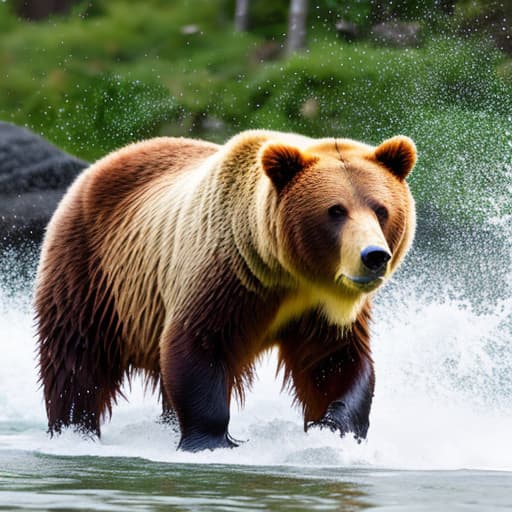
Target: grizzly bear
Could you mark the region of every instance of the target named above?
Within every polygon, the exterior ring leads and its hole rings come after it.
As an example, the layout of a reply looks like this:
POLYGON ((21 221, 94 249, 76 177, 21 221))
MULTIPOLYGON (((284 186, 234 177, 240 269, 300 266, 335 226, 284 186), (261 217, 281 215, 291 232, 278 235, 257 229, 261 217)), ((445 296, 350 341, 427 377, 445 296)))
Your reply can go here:
POLYGON ((164 415, 178 419, 181 435, 179 449, 191 451, 237 446, 227 432, 232 394, 241 401, 253 378, 255 359, 272 346, 278 347, 279 364, 303 411, 305 430, 314 425, 365 438, 375 381, 369 341, 370 301, 375 290, 395 271, 411 244, 415 227, 415 206, 405 179, 415 164, 417 150, 409 138, 399 135, 374 147, 347 139, 328 138, 317 140, 294 134, 255 130, 239 134, 223 145, 183 138, 155 138, 117 150, 86 169, 68 190, 47 228, 37 277, 35 300, 39 341, 40 371, 51 435, 69 426, 99 436, 101 418, 112 411, 124 377, 142 371, 153 386, 160 384, 164 415))

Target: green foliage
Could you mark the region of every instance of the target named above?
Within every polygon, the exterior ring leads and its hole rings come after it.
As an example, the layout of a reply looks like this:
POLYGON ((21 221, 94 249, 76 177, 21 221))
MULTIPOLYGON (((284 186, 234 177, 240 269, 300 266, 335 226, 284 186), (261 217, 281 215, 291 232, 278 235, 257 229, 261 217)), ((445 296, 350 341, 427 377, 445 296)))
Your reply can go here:
MULTIPOLYGON (((160 84, 148 82, 144 83, 138 80, 129 80, 120 76, 103 75, 99 80, 85 79, 80 87, 65 94, 64 104, 56 110, 47 108, 52 121, 43 131, 46 137, 54 140, 65 139, 72 141, 80 154, 86 158, 93 158, 111 151, 113 147, 119 147, 130 141, 139 140, 146 137, 148 133, 157 133, 162 124, 170 119, 179 117, 179 108, 169 95, 167 89, 160 84)), ((45 109, 45 105, 34 103, 29 114, 35 116, 38 110, 45 109)))
POLYGON ((0 34, 5 34, 14 27, 15 23, 10 11, 10 6, 4 2, 0 2, 0 34))
MULTIPOLYGON (((271 27, 282 26, 288 1, 254 2, 254 21, 265 15, 264 5, 276 14, 259 33, 238 34, 233 31, 230 0, 149 0, 129 3, 123 0, 95 1, 77 5, 69 16, 32 24, 18 20, 0 1, 0 69, 5 70, 0 83, 0 118, 30 127, 73 154, 92 160, 125 143, 160 134, 202 136, 219 142, 242 129, 257 127, 300 132, 313 136, 345 136, 376 143, 399 132, 413 136, 419 147, 420 161, 411 181, 418 201, 435 207, 456 219, 472 220, 488 206, 489 198, 503 196, 501 173, 509 166, 512 101, 512 82, 501 77, 507 75, 503 57, 480 38, 433 37, 422 48, 395 50, 375 47, 365 42, 350 44, 339 41, 333 29, 334 18, 341 15, 361 25, 368 22, 373 5, 371 1, 327 2, 310 13, 315 21, 309 35, 309 50, 290 58, 261 62, 261 55, 270 35, 282 43, 282 33, 271 27)), ((510 212, 510 198, 504 200, 505 210, 510 212)))
POLYGON ((350 22, 360 26, 366 26, 371 22, 372 8, 372 0, 358 0, 350 2, 345 2, 338 0, 326 0, 324 4, 318 4, 314 6, 313 10, 322 12, 322 11, 328 15, 338 18, 342 18, 350 22))

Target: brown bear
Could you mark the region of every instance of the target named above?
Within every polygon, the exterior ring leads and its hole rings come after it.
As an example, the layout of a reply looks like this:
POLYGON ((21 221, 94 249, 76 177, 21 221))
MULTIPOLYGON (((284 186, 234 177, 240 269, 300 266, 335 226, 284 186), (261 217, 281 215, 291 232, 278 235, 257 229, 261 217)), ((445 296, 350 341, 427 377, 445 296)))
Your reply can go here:
POLYGON ((415 164, 416 150, 411 139, 399 135, 373 147, 347 139, 312 139, 294 134, 255 130, 239 134, 222 146, 184 138, 159 138, 137 143, 110 154, 84 171, 67 192, 47 228, 37 277, 35 301, 39 340, 40 372, 51 434, 67 426, 100 436, 100 419, 113 408, 124 377, 141 371, 155 387, 160 383, 164 414, 177 417, 181 433, 180 449, 193 451, 237 445, 227 432, 232 394, 243 401, 244 391, 253 379, 254 362, 263 351, 278 346, 279 364, 303 411, 305 430, 314 425, 365 438, 375 380, 369 340, 370 301, 373 293, 400 264, 412 242, 415 226, 415 205, 405 179, 415 164))

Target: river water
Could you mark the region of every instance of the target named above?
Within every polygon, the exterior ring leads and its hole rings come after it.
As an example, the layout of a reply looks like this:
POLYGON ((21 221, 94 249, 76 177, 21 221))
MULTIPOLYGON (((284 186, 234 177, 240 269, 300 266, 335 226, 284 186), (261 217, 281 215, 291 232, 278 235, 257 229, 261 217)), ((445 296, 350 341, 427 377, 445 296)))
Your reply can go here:
POLYGON ((158 421, 160 410, 157 397, 145 392, 140 380, 135 379, 125 391, 129 400, 119 400, 111 421, 104 424, 102 441, 84 439, 70 431, 55 439, 47 437, 42 392, 38 389, 32 314, 30 306, 30 284, 15 256, 3 259, 0 311, 0 510, 361 510, 512 510, 512 298, 509 281, 490 286, 486 278, 470 291, 447 283, 441 259, 415 251, 399 274, 376 298, 372 332, 377 382, 368 440, 360 444, 325 431, 303 432, 301 419, 288 393, 281 391, 279 374, 276 379, 275 354, 270 353, 259 363, 257 380, 243 409, 232 406, 231 434, 245 441, 238 449, 193 454, 176 452, 178 434, 158 421), (417 269, 427 261, 431 263, 422 279, 417 269), (489 288, 501 291, 489 294, 489 288))

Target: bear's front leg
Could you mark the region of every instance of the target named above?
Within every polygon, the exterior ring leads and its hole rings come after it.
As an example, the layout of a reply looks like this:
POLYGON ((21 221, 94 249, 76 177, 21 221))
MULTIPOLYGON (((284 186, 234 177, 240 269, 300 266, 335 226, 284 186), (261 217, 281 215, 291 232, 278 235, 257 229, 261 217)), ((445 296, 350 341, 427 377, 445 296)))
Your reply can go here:
POLYGON ((222 361, 216 357, 214 347, 202 337, 192 337, 189 333, 173 331, 167 334, 161 346, 161 366, 163 386, 166 394, 170 399, 179 421, 181 436, 178 449, 194 452, 203 450, 238 446, 228 435, 230 393, 233 380, 222 361))
POLYGON ((285 378, 292 380, 297 398, 304 410, 304 427, 306 431, 313 426, 339 431, 341 437, 352 432, 358 441, 366 437, 369 425, 369 418, 375 383, 373 364, 368 347, 368 340, 360 338, 368 331, 358 328, 345 332, 340 331, 338 327, 326 325, 324 320, 315 316, 311 318, 303 319, 287 329, 281 338, 280 349, 281 364, 285 371, 285 378))
POLYGON ((337 362, 334 367, 330 366, 331 361, 320 370, 320 377, 318 373, 314 376, 315 381, 330 380, 336 381, 317 385, 326 398, 337 397, 330 402, 321 418, 317 420, 313 417, 305 418, 305 430, 313 426, 317 426, 321 428, 328 428, 333 431, 339 431, 342 436, 348 433, 353 433, 358 442, 366 437, 369 426, 369 418, 374 386, 374 372, 372 363, 369 359, 355 357, 349 364, 345 359, 341 362, 337 362), (324 377, 324 373, 344 373, 343 377, 324 377))

